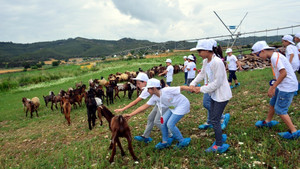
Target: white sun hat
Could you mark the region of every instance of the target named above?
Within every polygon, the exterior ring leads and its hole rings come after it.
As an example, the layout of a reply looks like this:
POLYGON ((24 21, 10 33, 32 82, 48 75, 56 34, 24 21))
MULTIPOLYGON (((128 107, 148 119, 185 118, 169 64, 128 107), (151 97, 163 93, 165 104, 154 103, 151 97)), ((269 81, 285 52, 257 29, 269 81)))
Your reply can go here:
POLYGON ((158 79, 152 78, 150 79, 149 79, 145 88, 148 88, 146 89, 156 87, 161 87, 160 82, 158 79))
POLYGON ((188 56, 183 56, 183 59, 186 59, 187 57, 188 56))
POLYGON ((217 41, 216 41, 213 39, 209 39, 209 40, 213 45, 213 47, 217 47, 217 41))
POLYGON ((300 38, 300 33, 296 33, 298 34, 295 34, 295 37, 300 38))
POLYGON ((149 79, 146 73, 140 72, 139 72, 136 78, 132 78, 132 80, 135 80, 147 82, 149 79))
POLYGON ((190 56, 189 54, 188 59, 194 61, 194 58, 191 54, 190 56))
POLYGON ((282 41, 283 40, 287 41, 294 45, 295 43, 293 41, 293 37, 290 35, 285 35, 282 37, 282 41))
POLYGON ((266 49, 276 49, 273 47, 269 47, 267 43, 265 42, 267 41, 259 41, 255 43, 252 47, 252 53, 256 53, 266 49))
POLYGON ((231 53, 232 51, 232 49, 231 48, 227 48, 226 51, 226 53, 231 53))
POLYGON ((170 59, 166 59, 166 62, 171 63, 172 63, 172 60, 170 59))
POLYGON ((211 51, 213 50, 214 42, 213 44, 211 40, 199 40, 197 43, 196 47, 191 49, 190 50, 190 51, 205 50, 211 51))

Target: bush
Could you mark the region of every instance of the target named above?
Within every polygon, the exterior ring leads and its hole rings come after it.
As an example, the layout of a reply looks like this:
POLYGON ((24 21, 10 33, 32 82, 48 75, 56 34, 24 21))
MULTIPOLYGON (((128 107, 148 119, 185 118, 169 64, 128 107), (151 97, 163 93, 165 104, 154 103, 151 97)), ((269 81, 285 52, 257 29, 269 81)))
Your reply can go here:
POLYGON ((53 61, 52 64, 52 66, 59 66, 60 62, 61 61, 53 61))
POLYGON ((33 65, 35 66, 31 66, 31 69, 38 69, 37 65, 33 65))

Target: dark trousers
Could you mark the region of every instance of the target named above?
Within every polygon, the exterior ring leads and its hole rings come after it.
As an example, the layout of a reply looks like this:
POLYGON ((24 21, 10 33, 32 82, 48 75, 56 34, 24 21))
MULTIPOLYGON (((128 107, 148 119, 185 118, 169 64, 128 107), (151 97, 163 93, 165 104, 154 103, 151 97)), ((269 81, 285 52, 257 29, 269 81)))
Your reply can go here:
POLYGON ((232 80, 232 79, 237 80, 237 78, 235 72, 237 71, 229 70, 229 76, 228 80, 231 84, 232 80))
POLYGON ((187 84, 187 78, 188 72, 185 72, 185 84, 187 84))
POLYGON ((211 99, 209 119, 213 127, 215 133, 216 145, 218 146, 222 146, 222 134, 221 123, 220 123, 222 115, 226 106, 228 102, 229 101, 221 102, 217 102, 212 99, 211 99))
POLYGON ((167 85, 170 86, 171 86, 171 82, 167 82, 167 85))

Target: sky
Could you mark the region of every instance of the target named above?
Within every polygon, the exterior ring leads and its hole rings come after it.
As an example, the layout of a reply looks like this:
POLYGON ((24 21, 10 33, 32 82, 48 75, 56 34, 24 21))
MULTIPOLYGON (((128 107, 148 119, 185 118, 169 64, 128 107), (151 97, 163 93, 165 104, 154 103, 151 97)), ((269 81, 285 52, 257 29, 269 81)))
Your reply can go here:
MULTIPOLYGON (((194 0, 49 0, 0 0, 0 42, 29 43, 49 41, 80 37, 91 39, 114 40, 118 40, 126 37, 136 39, 157 42, 175 41, 223 35, 228 35, 229 33, 214 13, 215 10, 227 26, 232 25, 238 25, 246 13, 249 12, 237 32, 249 32, 268 29, 285 27, 295 25, 300 25, 299 10, 300 12, 300 0, 194 0)), ((262 35, 281 34, 291 34, 300 32, 300 27, 271 33, 262 33, 262 35)), ((257 36, 261 34, 252 34, 255 35, 257 36)))

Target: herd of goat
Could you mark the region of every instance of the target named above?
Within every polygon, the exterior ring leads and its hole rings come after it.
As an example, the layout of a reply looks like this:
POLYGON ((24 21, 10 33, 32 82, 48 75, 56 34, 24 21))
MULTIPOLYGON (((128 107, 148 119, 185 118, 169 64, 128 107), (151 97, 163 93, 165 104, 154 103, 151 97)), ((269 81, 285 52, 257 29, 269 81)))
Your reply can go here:
MULTIPOLYGON (((131 99, 134 91, 137 90, 137 97, 141 91, 136 85, 136 81, 131 78, 135 78, 139 72, 144 72, 141 68, 136 72, 127 71, 124 73, 117 72, 116 74, 110 74, 107 79, 102 77, 99 79, 92 79, 88 81, 89 85, 89 89, 86 92, 87 86, 81 82, 76 84, 74 89, 70 87, 67 91, 61 90, 56 96, 52 90, 47 96, 43 96, 47 108, 51 101, 51 109, 53 112, 53 105, 58 110, 58 103, 60 106, 60 111, 64 114, 69 126, 71 124, 70 115, 72 107, 74 108, 81 107, 83 98, 87 109, 88 120, 88 124, 90 131, 94 127, 97 119, 96 114, 97 113, 101 126, 103 125, 102 116, 108 121, 109 127, 112 133, 110 148, 113 151, 109 163, 113 162, 117 143, 121 151, 123 157, 125 154, 120 142, 119 137, 125 137, 128 142, 128 148, 134 160, 138 160, 133 151, 131 142, 132 140, 129 126, 122 115, 116 116, 103 104, 106 99, 107 105, 114 103, 114 99, 119 98, 120 100, 119 92, 122 91, 124 92, 123 98, 128 91, 128 98, 131 99), (106 92, 103 91, 105 87, 106 92)), ((38 109, 40 105, 40 101, 38 97, 28 99, 24 97, 22 100, 24 108, 26 108, 26 117, 29 110, 32 118, 34 110, 38 118, 38 109)), ((145 72, 149 78, 151 78, 160 73, 164 72, 167 68, 159 64, 159 66, 155 66, 145 72)), ((175 74, 181 71, 182 65, 174 65, 174 74, 175 74)))

